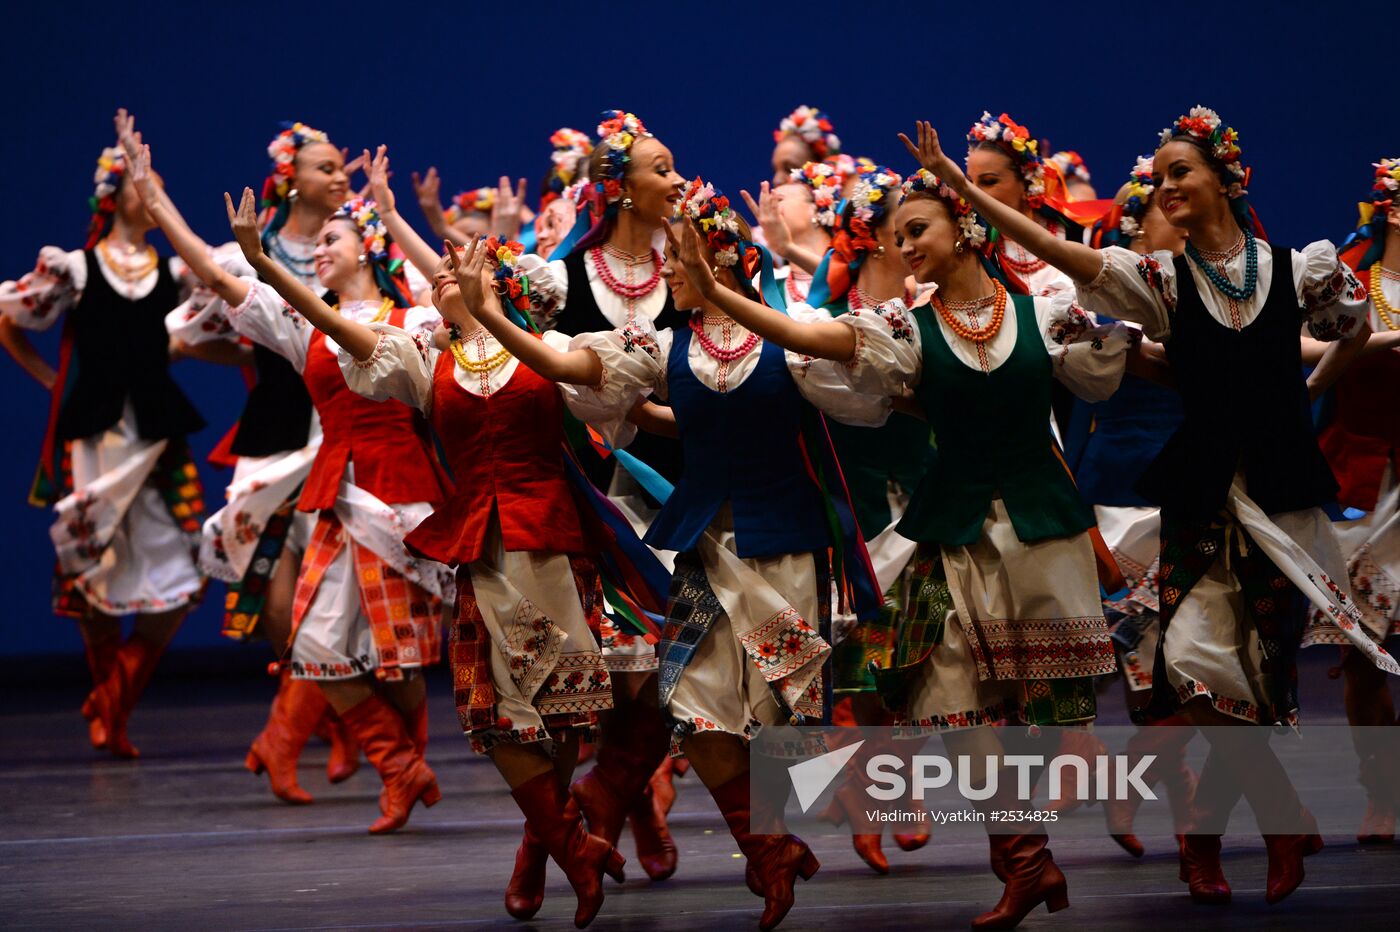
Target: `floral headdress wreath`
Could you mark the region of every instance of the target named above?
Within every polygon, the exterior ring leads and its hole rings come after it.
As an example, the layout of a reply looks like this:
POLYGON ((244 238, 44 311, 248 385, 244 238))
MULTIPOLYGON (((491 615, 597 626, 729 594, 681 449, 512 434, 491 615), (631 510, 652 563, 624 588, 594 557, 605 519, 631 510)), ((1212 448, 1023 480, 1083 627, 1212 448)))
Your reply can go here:
POLYGON ((490 213, 494 207, 498 191, 495 187, 485 186, 479 188, 458 192, 444 211, 444 219, 451 225, 470 213, 490 213))
POLYGON ((1355 230, 1344 243, 1341 250, 1343 260, 1357 270, 1366 270, 1379 260, 1384 247, 1386 228, 1390 211, 1396 208, 1395 200, 1400 196, 1400 158, 1383 158, 1372 166, 1375 170, 1370 200, 1358 203, 1359 219, 1355 230))
POLYGON ((841 207, 831 244, 815 274, 807 302, 816 308, 846 297, 866 258, 880 248, 874 233, 887 213, 894 209, 903 178, 887 166, 875 165, 862 171, 849 197, 841 207))
POLYGON ((491 236, 481 244, 486 251, 488 262, 493 266, 493 287, 496 293, 527 320, 530 308, 529 291, 529 279, 519 268, 518 260, 525 250, 520 242, 491 236))
POLYGON ((301 148, 310 143, 329 143, 329 137, 325 133, 300 122, 283 122, 283 129, 268 145, 267 152, 272 162, 270 173, 264 182, 260 204, 263 211, 261 220, 265 230, 275 230, 285 222, 285 211, 291 191, 292 179, 295 173, 295 158, 301 148))
POLYGON ((739 218, 727 197, 697 176, 688 186, 674 214, 678 220, 689 220, 705 238, 707 244, 713 253, 716 267, 732 269, 738 287, 750 295, 756 294, 752 283, 756 275, 759 279, 758 298, 767 305, 781 310, 785 306, 781 291, 774 276, 772 258, 766 249, 745 238, 739 218))
POLYGON ((116 209, 116 194, 125 176, 126 169, 124 153, 120 148, 106 147, 97 160, 94 176, 94 191, 89 200, 89 206, 92 214, 85 248, 92 249, 110 229, 116 209))
POLYGON ((839 175, 842 190, 863 172, 875 168, 876 164, 873 160, 867 157, 852 157, 842 152, 822 160, 826 164, 831 165, 839 175))
POLYGON ((832 159, 819 162, 807 162, 799 169, 791 169, 789 182, 807 186, 812 192, 816 209, 814 219, 817 224, 828 230, 833 229, 838 221, 838 209, 842 196, 844 178, 841 172, 832 163, 832 159))
POLYGON ((980 250, 988 241, 988 228, 969 202, 956 193, 952 188, 927 169, 921 168, 902 183, 899 203, 902 204, 912 196, 918 194, 928 194, 943 200, 951 209, 966 245, 980 250))
POLYGON ((1215 111, 1198 105, 1161 132, 1159 148, 1175 139, 1188 138, 1202 144, 1209 156, 1223 168, 1233 180, 1228 187, 1228 195, 1232 200, 1246 195, 1250 172, 1241 162, 1241 150, 1238 144, 1238 133, 1232 128, 1223 126, 1221 119, 1215 111))
POLYGON ((569 127, 561 127, 551 135, 550 142, 553 147, 551 158, 553 166, 546 181, 546 187, 541 196, 540 205, 541 209, 555 199, 561 196, 575 181, 579 173, 579 166, 591 154, 593 145, 586 133, 569 127))
POLYGON ((1091 182, 1091 175, 1082 157, 1078 152, 1071 150, 1064 150, 1051 155, 1049 160, 1058 170, 1065 179, 1075 179, 1087 184, 1091 182))
POLYGON ((349 220, 354 224, 361 237, 362 248, 381 292, 401 307, 412 306, 408 284, 403 270, 405 258, 397 244, 393 242, 373 200, 356 196, 348 200, 332 214, 330 220, 349 220))
POLYGON ((841 150, 841 141, 834 131, 827 113, 805 105, 798 107, 782 120, 773 134, 775 142, 780 142, 788 136, 795 136, 806 142, 818 160, 839 154, 841 150))
POLYGON ((637 139, 652 136, 640 119, 631 113, 618 110, 607 110, 603 112, 604 120, 596 127, 600 142, 607 150, 603 165, 603 178, 593 179, 595 189, 600 198, 610 211, 615 211, 615 206, 622 198, 622 183, 630 157, 630 152, 637 139))
POLYGON ((1037 209, 1044 205, 1046 191, 1044 164, 1038 153, 1038 142, 1031 137, 1028 129, 1017 123, 1005 112, 995 119, 985 110, 981 119, 970 128, 967 137, 968 144, 993 143, 1010 157, 1020 173, 1027 190, 1027 202, 1032 209, 1037 209))
POLYGON ((1133 239, 1141 233, 1142 221, 1149 208, 1155 189, 1152 179, 1152 157, 1139 155, 1123 192, 1124 202, 1114 205, 1092 228, 1091 243, 1096 249, 1111 245, 1128 247, 1133 239))

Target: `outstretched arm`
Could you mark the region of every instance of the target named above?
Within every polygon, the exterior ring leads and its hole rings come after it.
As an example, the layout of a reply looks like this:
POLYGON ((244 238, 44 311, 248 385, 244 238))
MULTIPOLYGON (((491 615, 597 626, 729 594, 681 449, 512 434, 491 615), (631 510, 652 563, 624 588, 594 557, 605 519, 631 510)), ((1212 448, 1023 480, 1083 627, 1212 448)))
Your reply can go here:
POLYGON ((856 350, 856 335, 852 328, 836 321, 801 323, 778 311, 767 307, 719 284, 702 251, 698 233, 690 222, 686 222, 679 243, 668 225, 665 233, 685 268, 685 273, 705 298, 753 333, 790 351, 817 358, 848 362, 853 358, 856 350))
POLYGON ((901 132, 898 136, 921 166, 936 175, 966 200, 1003 235, 1017 242, 1036 256, 1063 272, 1078 284, 1088 284, 1098 276, 1103 266, 1103 258, 1096 250, 1082 244, 1060 239, 1021 212, 1001 203, 971 183, 960 168, 941 148, 936 131, 927 121, 917 123, 917 145, 901 132))
POLYGON ((134 131, 134 119, 123 109, 119 109, 115 120, 118 138, 126 157, 128 181, 134 185, 147 209, 180 257, 199 278, 230 306, 239 306, 246 298, 250 287, 247 282, 225 271, 215 262, 207 245, 188 225, 164 189, 157 181, 151 167, 150 147, 142 143, 140 134, 134 131))
POLYGON ((819 266, 822 256, 794 242, 790 231, 779 210, 776 196, 772 192, 769 184, 766 180, 761 185, 759 198, 757 203, 745 189, 740 192, 763 232, 768 244, 776 254, 810 274, 814 274, 819 266))
POLYGON ((479 236, 460 251, 446 242, 449 266, 457 279, 464 302, 471 313, 510 353, 531 370, 550 381, 593 387, 601 385, 603 370, 597 355, 592 350, 584 349, 560 352, 520 328, 506 317, 490 280, 491 273, 486 264, 486 251, 479 236))
POLYGON ((416 197, 430 229, 436 238, 453 241, 461 245, 461 237, 446 223, 440 197, 441 180, 435 167, 430 167, 422 177, 415 171, 411 175, 416 197))
POLYGON ((257 272, 260 278, 276 290, 284 300, 316 328, 327 335, 360 362, 372 356, 378 341, 378 335, 368 327, 343 317, 281 265, 263 253, 255 209, 256 201, 251 188, 245 188, 237 211, 229 194, 225 193, 226 208, 233 233, 248 262, 257 272))
POLYGON ((362 158, 369 167, 369 184, 371 195, 377 203, 379 213, 394 240, 402 249, 410 262, 430 281, 435 273, 439 259, 437 253, 412 227, 397 211, 395 197, 389 185, 389 160, 387 156, 387 146, 380 145, 371 161, 368 149, 364 151, 362 158))
POLYGON ((0 344, 23 369, 46 389, 52 390, 56 381, 56 372, 41 356, 19 326, 7 317, 0 315, 0 344))

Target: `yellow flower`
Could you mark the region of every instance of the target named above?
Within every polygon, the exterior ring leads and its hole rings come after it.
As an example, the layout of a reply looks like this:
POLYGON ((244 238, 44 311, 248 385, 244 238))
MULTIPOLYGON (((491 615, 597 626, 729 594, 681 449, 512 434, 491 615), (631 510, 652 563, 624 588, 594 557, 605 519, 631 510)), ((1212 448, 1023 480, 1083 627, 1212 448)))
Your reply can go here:
POLYGON ((882 199, 883 195, 883 192, 873 187, 869 194, 868 199, 872 204, 882 199))
POLYGON ((1018 152, 1026 151, 1027 145, 1026 141, 1018 137, 1012 137, 1011 141, 1014 149, 1018 152))

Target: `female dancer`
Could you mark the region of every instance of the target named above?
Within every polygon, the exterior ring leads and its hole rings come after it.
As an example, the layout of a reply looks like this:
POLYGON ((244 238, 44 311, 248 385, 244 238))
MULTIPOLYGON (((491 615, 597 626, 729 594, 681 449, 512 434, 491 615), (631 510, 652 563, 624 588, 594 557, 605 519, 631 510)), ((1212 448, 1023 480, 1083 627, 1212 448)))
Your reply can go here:
POLYGON ((1083 159, 1077 151, 1065 150, 1051 154, 1049 161, 1055 166, 1064 182, 1067 199, 1073 201, 1095 200, 1098 196, 1092 184, 1090 173, 1083 159))
MULTIPOLYGON (((223 634, 237 640, 265 636, 280 661, 289 646, 295 582, 315 521, 313 516, 296 510, 297 497, 320 444, 320 428, 303 380, 285 358, 258 344, 252 344, 252 384, 239 421, 215 452, 235 458, 233 478, 226 493, 228 504, 204 523, 200 554, 201 568, 228 585, 223 634)), ((314 268, 315 235, 349 193, 349 173, 342 154, 322 132, 300 122, 286 125, 266 147, 271 161, 261 198, 264 250, 307 286, 324 292, 314 268)), ((284 665, 266 725, 249 748, 249 769, 267 772, 272 793, 285 802, 304 805, 313 799, 297 782, 297 761, 309 737, 316 732, 331 742, 326 774, 333 784, 349 778, 358 769, 357 750, 314 682, 295 679, 284 665)), ((228 322, 228 305, 200 281, 187 300, 166 317, 171 337, 206 358, 214 347, 239 345, 240 337, 228 322)), ((238 277, 255 276, 235 242, 207 250, 225 273, 238 277)), ((127 159, 135 162, 142 142, 132 117, 122 108, 116 115, 117 133, 127 159)))
POLYGON ((842 199, 842 175, 828 162, 809 162, 794 170, 786 183, 773 187, 767 182, 761 183, 759 200, 755 201, 746 190, 740 192, 758 222, 769 248, 787 263, 776 273, 783 282, 787 302, 791 305, 805 302, 812 283, 812 276, 830 245, 838 219, 837 207, 842 199))
MULTIPOLYGON (((1180 397, 1176 390, 1129 371, 1112 397, 1092 405, 1077 403, 1074 416, 1086 429, 1070 429, 1071 436, 1085 438, 1082 447, 1065 450, 1082 496, 1093 506, 1098 527, 1125 578, 1125 588, 1104 598, 1105 615, 1110 625, 1132 715, 1142 717, 1152 692, 1152 665, 1159 637, 1157 580, 1161 512, 1133 489, 1136 482, 1182 421, 1180 397)), ((1093 247, 1120 246, 1142 255, 1163 251, 1179 256, 1185 244, 1185 232, 1167 222, 1154 198, 1151 157, 1140 157, 1108 214, 1092 228, 1093 247)), ((1152 724, 1189 727, 1151 728, 1145 723, 1128 741, 1127 752, 1136 759, 1151 754, 1156 759, 1144 774, 1145 781, 1164 783, 1179 836, 1188 829, 1196 776, 1184 762, 1185 747, 1193 733, 1186 719, 1176 715, 1152 724)), ((1105 800, 1104 810, 1111 836, 1135 858, 1145 853, 1141 842, 1133 833, 1133 817, 1139 797, 1123 801, 1105 800)))
MULTIPOLYGON (((661 332, 684 324, 686 316, 678 312, 662 277, 662 255, 653 247, 680 197, 684 182, 675 172, 673 155, 634 114, 610 109, 596 130, 600 141, 590 154, 588 175, 599 220, 580 237, 569 237, 558 249, 565 257, 547 261, 537 253, 521 256, 520 269, 529 276, 532 307, 538 327, 570 336, 619 328, 639 320, 661 332)), ((652 879, 663 879, 675 871, 676 851, 651 787, 651 777, 665 758, 668 741, 666 725, 655 705, 657 660, 654 645, 604 619, 602 631, 603 655, 613 678, 615 709, 602 717, 600 745, 595 767, 572 787, 592 832, 616 845, 625 819, 630 815, 638 846, 638 859, 652 879)), ((594 483, 605 490, 636 528, 643 528, 660 502, 661 490, 647 490, 626 473, 585 450, 579 454, 594 483)), ((670 439, 644 434, 627 451, 672 482, 680 475, 682 461, 676 444, 670 439)))
POLYGON ((54 612, 77 619, 95 686, 83 707, 92 745, 124 758, 140 756, 127 735, 127 721, 168 643, 203 590, 204 579, 194 560, 203 507, 202 488, 184 437, 206 424, 170 375, 164 316, 181 300, 182 263, 160 258, 145 237, 155 225, 130 180, 122 151, 108 147, 97 160, 89 236, 83 249, 70 252, 44 246, 34 270, 17 281, 0 283, 0 312, 12 326, 42 331, 65 317, 59 368, 54 373, 17 333, 18 358, 52 391, 49 424, 31 503, 54 507, 57 519, 51 531, 58 555, 54 592, 54 612), (120 618, 136 614, 135 628, 123 643, 120 618))
MULTIPOLYGON (((426 433, 413 411, 396 402, 371 403, 351 393, 340 374, 333 343, 313 338, 300 315, 288 313, 276 287, 303 303, 315 295, 263 251, 257 227, 242 218, 252 210, 253 192, 246 188, 233 233, 259 280, 231 277, 210 260, 171 202, 149 184, 140 188, 162 229, 195 270, 229 306, 229 321, 236 331, 284 355, 303 376, 322 423, 323 440, 301 494, 297 509, 319 514, 296 584, 291 653, 292 676, 315 681, 385 781, 381 818, 369 828, 372 833, 392 832, 404 824, 415 801, 433 805, 441 795, 422 754, 427 732, 426 696, 420 668, 438 660, 441 615, 453 589, 444 567, 409 555, 401 541, 447 494, 449 484, 435 461, 426 433)), ((371 201, 353 197, 325 223, 315 252, 317 277, 338 297, 340 314, 363 320, 387 320, 404 329, 431 332, 441 318, 432 310, 409 307, 397 251, 371 201)), ((136 166, 139 179, 149 163, 149 147, 143 146, 136 166)), ((236 219, 231 199, 226 196, 231 223, 236 219)))
MULTIPOLYGON (((978 249, 988 234, 974 213, 935 177, 923 171, 906 182, 904 200, 893 220, 902 255, 919 282, 937 284, 935 299, 910 311, 900 297, 823 322, 802 322, 774 312, 714 284, 690 237, 685 249, 687 274, 697 279, 702 294, 752 331, 795 352, 834 363, 813 363, 808 374, 827 371, 859 393, 887 400, 910 386, 940 445, 936 468, 926 474, 899 524, 900 533, 925 545, 915 560, 913 593, 894 668, 881 674, 881 691, 903 725, 946 733, 949 750, 980 762, 1018 734, 1011 728, 1001 741, 986 725, 1005 717, 1035 725, 1090 722, 1095 714, 1091 677, 1114 670, 1112 650, 1101 613, 1089 527, 1093 520, 1058 461, 1045 428, 1052 373, 1092 399, 1107 396, 1117 384, 1131 336, 1123 329, 1095 330, 1069 301, 1009 296, 980 266, 978 249)), ((1010 928, 1042 901, 1053 911, 1068 905, 1064 877, 1052 861, 1043 832, 1016 836, 989 835, 994 870, 1007 884, 998 906, 973 920, 974 928, 1010 928)), ((989 805, 1009 805, 1007 778, 989 805)))
MULTIPOLYGON (((687 469, 645 536, 650 546, 678 552, 662 652, 661 701, 674 724, 674 739, 714 798, 748 862, 749 888, 766 899, 761 928, 772 929, 792 907, 795 877, 809 878, 820 866, 808 847, 794 836, 750 832, 749 740, 761 725, 797 721, 823 713, 821 664, 831 650, 817 632, 831 600, 823 555, 833 544, 820 489, 801 460, 803 398, 843 400, 848 394, 832 382, 803 376, 807 362, 751 335, 692 287, 690 274, 681 270, 674 240, 664 271, 679 306, 699 308, 685 330, 659 331, 640 318, 619 329, 576 336, 568 353, 559 353, 488 313, 478 318, 520 359, 545 377, 572 385, 570 407, 621 447, 631 431, 622 418, 653 390, 669 399, 685 452, 687 469)), ((706 245, 693 245, 708 270, 714 264, 727 289, 751 291, 763 254, 728 200, 697 179, 688 187, 680 211, 687 230, 706 229, 706 245)))
MULTIPOLYGON (((1074 279, 1084 305, 1140 323, 1149 338, 1165 343, 1184 407, 1184 421, 1138 486, 1162 511, 1160 638, 1153 681, 1155 716, 1179 710, 1195 725, 1296 723, 1295 659, 1310 598, 1377 664, 1395 673, 1400 668, 1356 631, 1357 610, 1323 565, 1341 561, 1329 521, 1318 506, 1336 496, 1336 484, 1313 435, 1307 400, 1330 384, 1368 337, 1366 291, 1325 241, 1298 252, 1259 243, 1243 186, 1247 176, 1235 135, 1213 111, 1198 106, 1164 132, 1152 166, 1156 200, 1167 220, 1190 235, 1184 256, 1141 255, 1117 246, 1099 250, 1060 239, 955 174, 950 181, 1003 232, 1074 279), (1305 384, 1302 380, 1298 331, 1303 322, 1315 338, 1333 342, 1305 384)), ((1206 732, 1214 739, 1197 790, 1197 826, 1182 848, 1182 875, 1197 902, 1227 902, 1231 893, 1220 866, 1220 833, 1241 791, 1261 824, 1268 853, 1267 902, 1279 902, 1303 881, 1303 857, 1322 845, 1268 741, 1269 728, 1206 732)), ((950 164, 930 126, 922 126, 921 158, 947 171, 950 164)))
POLYGON ((841 154, 841 143, 826 113, 803 104, 783 118, 773 135, 775 145, 771 160, 773 171, 772 183, 775 187, 787 183, 793 171, 800 170, 805 163, 824 160, 841 154))
POLYGON ((536 252, 542 256, 550 256, 574 226, 578 208, 577 197, 586 178, 580 179, 580 169, 587 169, 587 160, 593 149, 592 143, 586 133, 569 127, 561 127, 549 138, 553 149, 551 156, 551 169, 543 181, 539 212, 534 221, 536 252))
MULTIPOLYGON (((1331 420, 1319 435, 1320 446, 1340 484, 1338 503, 1365 515, 1333 524, 1347 562, 1351 591, 1356 598, 1367 634, 1378 643, 1400 632, 1400 490, 1396 418, 1392 405, 1400 386, 1400 312, 1400 211, 1394 208, 1400 188, 1400 159, 1382 159, 1375 165, 1374 184, 1359 225, 1342 248, 1343 260, 1367 280, 1374 313, 1370 322, 1374 332, 1364 351, 1335 385, 1331 420)), ((1361 843, 1388 843, 1394 839, 1395 814, 1400 798, 1400 764, 1377 728, 1396 724, 1395 710, 1385 676, 1356 651, 1344 648, 1343 664, 1345 708, 1352 733, 1360 761, 1360 779, 1369 801, 1357 838, 1361 843)), ((1344 637, 1332 627, 1309 629, 1310 643, 1347 643, 1344 637)), ((1305 362, 1317 362, 1325 344, 1305 345, 1305 362)))

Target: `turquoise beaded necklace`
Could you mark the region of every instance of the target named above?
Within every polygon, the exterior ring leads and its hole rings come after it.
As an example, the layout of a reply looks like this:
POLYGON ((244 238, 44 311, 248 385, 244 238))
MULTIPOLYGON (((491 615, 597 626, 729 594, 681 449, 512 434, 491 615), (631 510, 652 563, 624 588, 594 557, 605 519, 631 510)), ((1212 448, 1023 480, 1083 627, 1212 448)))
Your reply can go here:
POLYGON ((1203 259, 1192 243, 1188 241, 1185 248, 1187 255, 1202 271, 1215 289, 1228 298, 1238 302, 1250 299, 1256 291, 1258 274, 1258 251, 1257 242, 1251 231, 1244 229, 1246 255, 1244 283, 1240 286, 1234 285, 1227 276, 1203 259))

